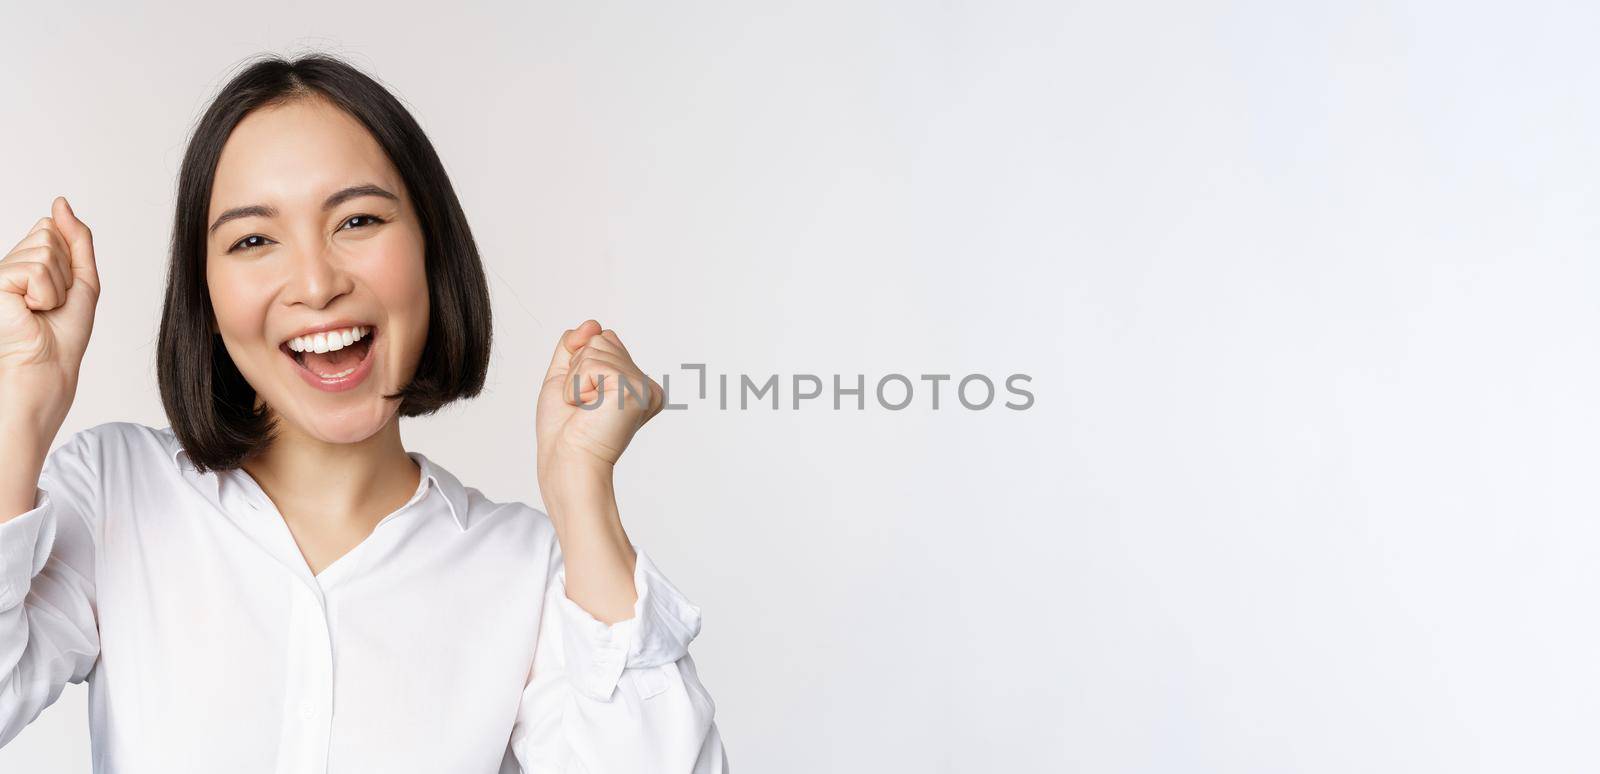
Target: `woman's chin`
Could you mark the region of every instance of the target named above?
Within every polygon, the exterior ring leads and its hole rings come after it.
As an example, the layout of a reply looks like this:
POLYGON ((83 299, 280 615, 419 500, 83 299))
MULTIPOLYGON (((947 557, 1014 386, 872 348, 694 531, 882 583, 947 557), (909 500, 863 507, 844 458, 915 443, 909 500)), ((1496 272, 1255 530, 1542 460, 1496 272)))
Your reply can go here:
MULTIPOLYGON (((302 407, 283 418, 295 427, 301 435, 331 444, 351 444, 365 441, 383 430, 392 417, 394 408, 385 409, 382 405, 352 406, 329 412, 311 412, 302 407)), ((388 403, 378 398, 378 403, 388 403)))
POLYGON ((355 444, 366 440, 377 434, 383 425, 366 425, 358 427, 344 426, 314 429, 311 435, 326 443, 333 444, 355 444))

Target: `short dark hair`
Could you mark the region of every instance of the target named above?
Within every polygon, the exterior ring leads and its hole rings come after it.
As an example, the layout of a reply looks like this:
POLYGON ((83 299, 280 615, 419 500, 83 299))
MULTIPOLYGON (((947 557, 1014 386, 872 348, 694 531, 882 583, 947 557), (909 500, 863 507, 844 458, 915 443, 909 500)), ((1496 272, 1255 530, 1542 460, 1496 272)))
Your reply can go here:
POLYGON ((377 81, 340 59, 321 53, 286 59, 272 55, 254 60, 224 86, 201 117, 189 141, 179 174, 167 285, 158 340, 157 371, 163 406, 176 436, 198 470, 232 469, 267 448, 277 436, 266 410, 255 406, 256 392, 236 367, 218 335, 213 333, 214 314, 206 282, 207 220, 215 170, 225 143, 238 123, 253 110, 308 97, 322 97, 365 125, 400 174, 421 224, 430 307, 428 334, 412 381, 387 399, 400 399, 399 416, 427 415, 458 399, 475 397, 483 388, 489 363, 492 329, 489 293, 481 261, 466 218, 444 168, 428 138, 406 108, 377 81))

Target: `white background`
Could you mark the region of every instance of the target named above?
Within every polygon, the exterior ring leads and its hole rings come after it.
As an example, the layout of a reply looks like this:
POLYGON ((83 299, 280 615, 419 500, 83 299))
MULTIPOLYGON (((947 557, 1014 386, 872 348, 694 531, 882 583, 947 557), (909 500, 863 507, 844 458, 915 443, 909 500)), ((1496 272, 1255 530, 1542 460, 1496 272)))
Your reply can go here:
MULTIPOLYGON (((1600 627, 1596 615, 1600 370, 1596 369, 1597 15, 1579 3, 901 3, 857 2, 427 4, 270 3, 68 9, 64 3, 7 4, 0 55, 0 236, 8 247, 63 193, 95 230, 105 291, 68 432, 115 419, 164 426, 152 366, 177 167, 189 127, 232 69, 253 52, 335 51, 380 77, 414 110, 447 164, 491 272, 498 340, 484 397, 405 427, 405 440, 493 497, 534 502, 532 397, 559 331, 591 316, 616 329, 652 374, 703 361, 717 374, 1031 373, 1032 410, 907 409, 718 411, 709 403, 661 416, 636 440, 620 471, 624 523, 706 615, 694 651, 737 772, 1557 772, 1600 768, 1600 627)), ((76 686, 0 754, 0 772, 86 772, 85 690, 76 686)))

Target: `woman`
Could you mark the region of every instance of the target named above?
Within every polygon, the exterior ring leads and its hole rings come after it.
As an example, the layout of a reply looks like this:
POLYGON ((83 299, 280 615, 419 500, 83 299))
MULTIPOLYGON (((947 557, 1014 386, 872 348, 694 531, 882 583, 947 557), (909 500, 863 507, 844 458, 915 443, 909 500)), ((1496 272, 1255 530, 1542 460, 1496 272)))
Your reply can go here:
POLYGON ((661 409, 661 389, 641 372, 616 334, 591 319, 561 336, 538 399, 536 458, 547 515, 524 504, 493 502, 402 442, 398 422, 480 392, 490 348, 490 297, 467 222, 432 146, 408 112, 380 85, 336 58, 258 61, 228 83, 200 120, 183 161, 158 356, 159 382, 170 428, 111 422, 79 433, 48 452, 71 404, 100 289, 91 232, 61 197, 0 264, 0 745, 10 740, 70 683, 88 680, 95 772, 721 772, 727 767, 712 708, 686 648, 700 629, 700 613, 625 536, 612 489, 612 468, 637 429, 661 409))

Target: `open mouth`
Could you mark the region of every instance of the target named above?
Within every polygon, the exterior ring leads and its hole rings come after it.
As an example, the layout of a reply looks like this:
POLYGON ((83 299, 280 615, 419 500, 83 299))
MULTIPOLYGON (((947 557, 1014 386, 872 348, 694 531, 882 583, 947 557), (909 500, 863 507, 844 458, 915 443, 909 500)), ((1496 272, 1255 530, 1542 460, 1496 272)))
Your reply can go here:
POLYGON ((377 327, 361 325, 295 337, 280 344, 280 350, 294 362, 318 386, 335 386, 350 380, 366 365, 378 332, 377 327))

